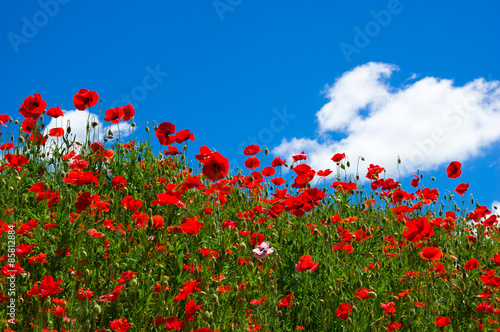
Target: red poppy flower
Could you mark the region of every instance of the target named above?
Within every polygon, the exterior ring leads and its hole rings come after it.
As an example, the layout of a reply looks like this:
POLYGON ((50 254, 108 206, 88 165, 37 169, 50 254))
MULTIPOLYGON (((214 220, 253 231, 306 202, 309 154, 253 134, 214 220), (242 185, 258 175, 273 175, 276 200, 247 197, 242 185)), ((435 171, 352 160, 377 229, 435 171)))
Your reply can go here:
POLYGON ((443 327, 447 326, 450 322, 450 317, 438 316, 433 323, 437 324, 439 327, 443 327))
POLYGON ((292 296, 293 298, 294 294, 288 294, 284 299, 280 299, 278 306, 279 307, 287 307, 291 304, 292 296))
POLYGON ((185 129, 180 131, 175 134, 175 139, 176 143, 180 144, 188 140, 194 141, 195 138, 194 137, 193 133, 191 133, 189 129, 185 129))
POLYGON ((464 266, 464 269, 467 270, 473 270, 479 267, 479 262, 474 258, 472 258, 466 262, 464 266))
POLYGON ((245 161, 245 167, 249 168, 250 169, 254 169, 260 166, 260 161, 257 157, 253 156, 248 158, 245 161))
POLYGON ((369 298, 369 294, 367 293, 374 291, 372 290, 374 289, 370 290, 366 288, 359 288, 354 294, 355 298, 359 301, 361 300, 365 300, 369 298))
POLYGON ((140 200, 136 200, 131 196, 127 196, 123 198, 122 203, 123 207, 127 209, 132 211, 136 211, 143 206, 143 202, 140 200))
POLYGON ((331 160, 335 162, 339 162, 345 158, 345 153, 338 153, 334 155, 331 159, 331 160))
POLYGON ((423 252, 419 252, 419 255, 424 259, 430 261, 435 261, 440 259, 442 253, 441 250, 438 249, 433 247, 427 247, 423 249, 423 252))
POLYGON ((424 216, 424 218, 415 219, 411 219, 406 222, 406 228, 403 232, 403 235, 408 241, 415 242, 422 240, 426 240, 434 235, 433 227, 428 220, 424 216))
POLYGON ((6 165, 15 169, 18 171, 22 170, 21 166, 22 166, 29 163, 29 161, 25 156, 21 155, 6 154, 5 157, 8 163, 6 165))
POLYGON ((90 229, 86 231, 88 232, 86 233, 89 233, 92 237, 97 238, 105 237, 104 236, 104 234, 94 229, 90 229))
POLYGON ((316 271, 319 266, 319 263, 314 263, 312 257, 309 255, 304 255, 299 259, 299 263, 295 265, 295 269, 300 272, 305 272, 303 271, 309 270, 312 272, 316 271))
POLYGON ((78 110, 83 111, 88 107, 93 107, 91 106, 97 105, 96 104, 98 100, 98 95, 95 91, 91 91, 87 89, 80 89, 78 93, 74 95, 73 102, 74 105, 78 110))
POLYGON ((14 143, 10 142, 6 142, 8 143, 5 143, 0 146, 0 150, 4 151, 12 149, 16 148, 15 147, 14 143))
POLYGON ((187 302, 185 306, 185 320, 191 321, 195 319, 195 317, 193 317, 196 311, 197 310, 201 312, 202 312, 201 305, 202 304, 198 305, 192 300, 191 300, 187 302))
POLYGON ((175 132, 175 127, 176 126, 171 123, 167 122, 164 122, 159 125, 157 130, 156 131, 156 136, 158 139, 161 145, 169 145, 175 142, 175 137, 173 136, 175 132))
POLYGON ((252 145, 248 145, 250 146, 245 147, 244 152, 243 150, 244 155, 254 155, 261 151, 260 147, 258 145, 254 144, 252 145))
POLYGON ((292 160, 295 162, 302 160, 307 160, 307 154, 303 153, 305 152, 303 151, 300 153, 299 153, 292 155, 292 160))
POLYGON ((84 288, 79 288, 79 290, 77 293, 77 298, 81 301, 91 301, 93 296, 93 292, 89 290, 85 290, 84 288))
POLYGON ((274 185, 279 186, 285 183, 286 182, 284 178, 282 177, 277 177, 272 179, 271 180, 271 181, 274 185))
POLYGON ((414 188, 418 187, 418 185, 420 178, 415 174, 414 173, 415 178, 411 180, 411 186, 416 187, 414 188))
POLYGON ((40 94, 35 94, 32 96, 30 96, 24 99, 23 103, 19 112, 23 117, 32 119, 37 120, 46 108, 47 104, 44 100, 42 100, 40 94))
POLYGON ((203 222, 199 222, 198 220, 198 216, 194 216, 196 217, 188 218, 183 218, 183 222, 179 227, 182 229, 183 233, 190 234, 197 234, 201 228, 205 225, 203 222))
POLYGON ((109 322, 109 327, 115 331, 118 332, 124 332, 128 330, 132 324, 133 323, 128 323, 126 318, 122 317, 123 318, 112 320, 114 321, 109 322))
POLYGON ((209 156, 208 160, 205 160, 202 171, 204 175, 212 181, 216 182, 226 177, 229 171, 229 164, 228 160, 219 153, 215 152, 209 156))
POLYGON ((54 282, 54 281, 53 277, 49 275, 45 275, 42 282, 40 282, 35 286, 37 289, 37 295, 41 295, 43 300, 47 299, 48 297, 61 292, 64 290, 59 285, 65 280, 59 280, 54 282))
POLYGON ((121 278, 116 281, 121 285, 125 284, 126 282, 134 278, 134 277, 138 274, 130 270, 121 273, 120 277, 121 278))
POLYGON ((183 153, 179 151, 178 151, 177 147, 172 146, 168 146, 167 150, 162 151, 164 152, 165 156, 172 155, 178 155, 183 153))
POLYGON ((23 268, 22 270, 21 264, 22 263, 18 262, 13 265, 9 263, 9 264, 4 265, 0 270, 0 273, 4 276, 15 276, 21 273, 25 272, 23 268))
POLYGON ((37 125, 36 121, 30 118, 25 118, 27 119, 24 119, 21 125, 23 133, 29 133, 27 134, 34 133, 32 132, 36 129, 37 125))
POLYGON ((215 250, 206 248, 199 248, 200 253, 204 256, 210 259, 217 258, 221 257, 220 256, 215 250))
POLYGON ((371 164, 370 164, 368 168, 368 171, 366 177, 367 178, 371 180, 378 180, 379 178, 379 174, 385 169, 377 165, 371 164))
POLYGON ((461 163, 457 161, 454 161, 450 163, 446 170, 447 172, 448 178, 455 178, 459 177, 462 173, 461 169, 461 163))
POLYGON ((458 194, 461 195, 463 195, 467 190, 469 186, 469 183, 462 183, 458 185, 454 191, 458 194))
POLYGON ((15 253, 17 257, 22 258, 32 250, 35 245, 36 244, 29 245, 25 243, 21 244, 16 247, 15 253))
POLYGON ((111 184, 114 189, 114 190, 118 190, 126 188, 127 184, 127 182, 125 178, 121 176, 116 176, 112 179, 111 184))
POLYGON ((251 306, 252 305, 257 305, 255 304, 262 305, 263 305, 266 300, 267 300, 269 299, 265 296, 259 300, 255 299, 250 301, 251 306))
POLYGON ((123 119, 124 115, 123 109, 120 107, 117 107, 113 108, 106 110, 105 114, 106 118, 104 118, 104 121, 109 122, 116 124, 120 122, 118 121, 121 119, 123 119))
POLYGON ((265 236, 263 234, 259 233, 253 233, 249 241, 253 246, 260 246, 264 240, 265 238, 265 236))
POLYGON ((53 128, 49 130, 49 134, 48 135, 52 137, 62 137, 64 134, 64 129, 62 128, 53 128))
POLYGON ((329 169, 327 169, 323 171, 323 170, 318 171, 317 174, 317 175, 321 177, 325 177, 331 174, 333 172, 329 169))
POLYGON ((352 309, 353 305, 349 305, 349 303, 344 303, 340 304, 335 313, 335 315, 341 319, 346 320, 348 319, 348 315, 349 317, 352 313, 352 309))
POLYGON ((123 121, 128 121, 135 115, 135 111, 132 105, 129 104, 122 107, 122 108, 124 114, 123 121))
POLYGON ((63 116, 65 115, 63 113, 59 106, 57 107, 48 109, 46 112, 47 115, 51 117, 56 118, 63 116))
POLYGON ((9 121, 10 117, 9 115, 0 115, 0 125, 6 126, 6 123, 9 121))
POLYGON ((286 162, 286 160, 282 160, 280 157, 276 157, 271 163, 272 168, 273 167, 276 167, 284 165, 286 162))

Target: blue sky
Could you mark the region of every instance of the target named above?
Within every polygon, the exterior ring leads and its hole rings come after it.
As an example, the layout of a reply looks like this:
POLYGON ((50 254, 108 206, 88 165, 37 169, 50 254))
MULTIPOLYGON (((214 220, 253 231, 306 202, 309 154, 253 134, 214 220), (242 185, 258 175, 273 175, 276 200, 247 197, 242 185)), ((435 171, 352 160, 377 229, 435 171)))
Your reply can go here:
POLYGON ((498 14, 500 3, 486 0, 478 6, 466 1, 391 0, 387 1, 270 1, 248 0, 136 2, 127 0, 113 1, 42 0, 8 3, 0 14, 0 41, 2 85, 0 97, 3 101, 1 113, 17 117, 19 106, 26 96, 39 92, 51 108, 61 103, 65 111, 73 111, 72 97, 81 87, 96 91, 103 100, 102 113, 109 108, 132 103, 136 110, 137 136, 144 137, 146 121, 171 122, 179 129, 190 129, 197 139, 189 145, 191 153, 203 145, 214 148, 230 160, 232 167, 243 164, 242 146, 253 143, 268 146, 274 154, 289 158, 292 153, 305 150, 314 169, 335 168, 329 159, 334 152, 347 152, 353 165, 359 154, 368 158, 359 171, 363 174, 368 163, 379 163, 397 177, 397 156, 402 155, 403 187, 408 190, 413 167, 439 179, 434 183, 441 191, 452 190, 461 182, 471 183, 469 190, 484 206, 500 200, 499 179, 500 101, 498 56, 500 45, 498 14), (445 169, 451 160, 462 161, 462 179, 447 179, 445 169))

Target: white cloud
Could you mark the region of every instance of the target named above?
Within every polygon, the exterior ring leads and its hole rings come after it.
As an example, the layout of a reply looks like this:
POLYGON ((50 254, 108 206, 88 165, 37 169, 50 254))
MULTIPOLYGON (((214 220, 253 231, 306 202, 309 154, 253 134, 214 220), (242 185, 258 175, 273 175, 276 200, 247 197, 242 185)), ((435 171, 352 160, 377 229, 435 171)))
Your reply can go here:
MULTIPOLYGON (((48 133, 51 128, 61 127, 66 132, 68 126, 71 126, 70 141, 76 136, 76 141, 84 142, 86 138, 87 128, 87 122, 94 122, 98 124, 93 129, 91 126, 90 137, 91 142, 98 141, 102 142, 108 129, 112 131, 115 139, 118 137, 118 128, 123 138, 129 136, 130 124, 122 121, 118 125, 104 122, 101 122, 98 115, 91 113, 89 117, 89 111, 81 111, 77 110, 65 111, 63 109, 64 116, 56 119, 52 118, 50 122, 45 129, 45 133, 48 133)), ((54 142, 62 143, 62 138, 49 137, 46 146, 48 146, 54 142)))
POLYGON ((400 168, 401 176, 410 175, 417 170, 431 170, 455 160, 462 162, 481 153, 481 149, 500 139, 500 131, 498 127, 500 120, 500 82, 477 79, 457 87, 452 80, 432 77, 425 77, 415 80, 417 76, 413 75, 402 85, 398 87, 391 86, 388 81, 392 73, 398 69, 395 65, 380 63, 368 63, 343 74, 333 85, 326 88, 326 95, 329 100, 316 114, 318 137, 284 139, 280 145, 273 149, 272 154, 291 159, 292 154, 303 151, 308 154, 308 163, 316 170, 329 168, 334 169, 335 165, 330 159, 333 154, 345 152, 351 161, 351 168, 355 168, 358 157, 363 156, 366 161, 359 164, 360 176, 364 177, 369 163, 377 164, 385 168, 390 176, 398 177, 397 160, 399 155, 402 161, 400 168), (346 137, 336 141, 329 135, 335 133, 346 137))

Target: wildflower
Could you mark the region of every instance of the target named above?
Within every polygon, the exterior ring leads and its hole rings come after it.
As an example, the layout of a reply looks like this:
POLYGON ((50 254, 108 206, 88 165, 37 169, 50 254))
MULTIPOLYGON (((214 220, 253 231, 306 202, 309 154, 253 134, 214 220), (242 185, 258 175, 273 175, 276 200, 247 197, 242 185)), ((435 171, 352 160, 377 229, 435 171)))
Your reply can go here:
POLYGON ((243 150, 244 155, 254 155, 261 151, 260 147, 258 145, 254 144, 252 145, 248 145, 250 146, 245 147, 244 152, 243 150))
POLYGON ((265 241, 267 242, 263 242, 253 250, 254 254, 254 257, 258 259, 263 259, 269 255, 273 253, 274 249, 269 247, 269 242, 265 241))
POLYGON ((419 255, 424 259, 430 261, 435 261, 440 259, 442 253, 441 250, 438 249, 433 247, 427 247, 423 249, 423 252, 419 252, 419 255))
POLYGON ((345 158, 345 153, 338 153, 336 154, 330 159, 334 162, 339 162, 345 158))
POLYGON ((97 104, 98 99, 98 95, 95 91, 91 91, 87 89, 80 89, 78 93, 74 95, 73 102, 74 105, 78 110, 83 111, 88 107, 91 107, 97 104))
POLYGON ((348 319, 348 315, 349 317, 352 313, 352 309, 353 305, 349 305, 349 303, 344 303, 340 304, 335 313, 335 315, 341 319, 346 320, 348 319))
POLYGON ((438 316, 433 323, 437 324, 440 327, 444 327, 448 325, 450 321, 450 317, 438 316))
POLYGON ((319 263, 314 263, 311 256, 309 255, 303 255, 299 260, 299 264, 296 264, 295 269, 300 272, 305 272, 303 271, 309 270, 312 272, 316 271, 319 265, 319 263))
POLYGON ((461 168, 460 170, 461 164, 461 163, 457 161, 454 161, 450 163, 446 170, 447 172, 448 178, 458 178, 462 173, 461 168))

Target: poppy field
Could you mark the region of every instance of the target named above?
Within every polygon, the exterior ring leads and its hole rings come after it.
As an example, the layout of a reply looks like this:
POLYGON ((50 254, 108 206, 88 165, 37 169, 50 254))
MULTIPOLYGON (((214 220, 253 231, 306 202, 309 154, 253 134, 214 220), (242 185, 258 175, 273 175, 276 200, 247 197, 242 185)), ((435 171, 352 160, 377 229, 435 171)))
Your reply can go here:
MULTIPOLYGON (((431 185, 435 179, 417 172, 405 191, 397 180, 386 176, 383 165, 370 164, 367 170, 358 167, 359 157, 339 152, 331 157, 331 169, 314 170, 307 164, 307 153, 298 153, 288 160, 271 157, 267 148, 253 144, 245 147, 245 169, 231 169, 227 159, 213 147, 202 146, 190 162, 185 156, 196 134, 163 120, 146 128, 147 140, 135 140, 134 108, 130 105, 106 110, 103 120, 111 125, 130 124, 132 131, 126 140, 107 129, 101 138, 98 124, 88 120, 86 140, 76 141, 60 107, 52 107, 37 93, 22 101, 19 120, 0 114, 0 203, 3 208, 0 215, 0 330, 5 331, 116 331, 344 331, 500 331, 500 289, 497 214, 464 194, 469 190, 459 161, 450 161, 446 174, 437 174, 456 185, 455 193, 441 193, 431 185), (46 130, 45 123, 53 119, 62 126, 46 130), (154 146, 161 145, 161 152, 154 154, 154 146)), ((83 88, 74 95, 73 104, 80 112, 98 108, 99 95, 83 88)))

